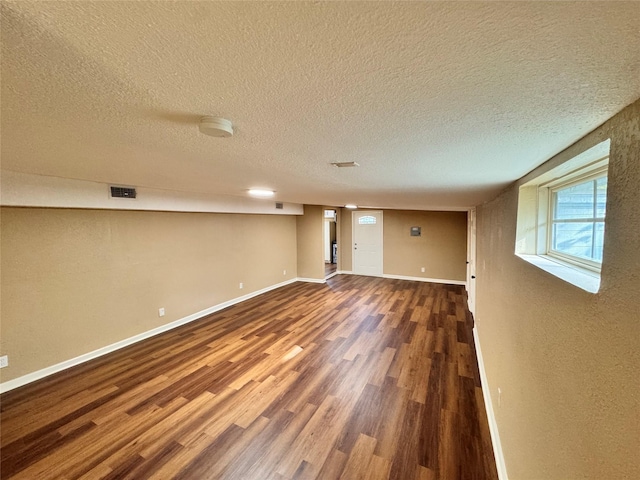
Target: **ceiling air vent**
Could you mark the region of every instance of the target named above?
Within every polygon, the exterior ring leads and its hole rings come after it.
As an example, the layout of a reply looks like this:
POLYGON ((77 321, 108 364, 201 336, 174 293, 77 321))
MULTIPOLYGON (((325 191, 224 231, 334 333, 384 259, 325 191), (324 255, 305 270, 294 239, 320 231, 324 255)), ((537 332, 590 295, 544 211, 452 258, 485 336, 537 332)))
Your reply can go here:
POLYGON ((136 198, 136 192, 135 188, 130 187, 114 186, 110 186, 111 194, 111 198, 136 198))
POLYGON ((275 204, 275 208, 278 209, 283 209, 283 203, 281 202, 276 202, 275 204))

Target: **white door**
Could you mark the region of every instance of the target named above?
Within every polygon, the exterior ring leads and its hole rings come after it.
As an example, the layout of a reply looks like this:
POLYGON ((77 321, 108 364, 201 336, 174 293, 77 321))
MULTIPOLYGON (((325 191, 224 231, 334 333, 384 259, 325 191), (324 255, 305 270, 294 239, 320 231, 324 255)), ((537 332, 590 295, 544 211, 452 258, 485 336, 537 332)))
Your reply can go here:
POLYGON ((471 208, 468 213, 468 232, 467 275, 468 309, 471 313, 475 314, 476 275, 476 208, 471 208))
POLYGON ((354 211, 353 216, 353 270, 355 274, 366 275, 381 276, 383 272, 383 227, 382 223, 383 217, 382 211, 354 211))

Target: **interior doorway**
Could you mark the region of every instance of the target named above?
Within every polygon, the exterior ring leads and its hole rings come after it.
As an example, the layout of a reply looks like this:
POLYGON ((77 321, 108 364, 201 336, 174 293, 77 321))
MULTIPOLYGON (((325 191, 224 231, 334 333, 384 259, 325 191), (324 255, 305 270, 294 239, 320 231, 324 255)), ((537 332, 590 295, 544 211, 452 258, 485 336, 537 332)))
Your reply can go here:
POLYGON ((362 211, 353 211, 353 273, 360 275, 382 276, 383 272, 383 211, 362 211))
POLYGON ((336 209, 328 209, 324 208, 324 220, 323 237, 324 263, 325 279, 333 276, 337 274, 337 269, 338 257, 337 253, 338 243, 337 226, 338 214, 336 209))
POLYGON ((476 211, 475 207, 468 210, 468 231, 467 238, 468 242, 467 255, 467 279, 466 286, 468 298, 468 308, 471 313, 475 315, 476 293, 476 211))

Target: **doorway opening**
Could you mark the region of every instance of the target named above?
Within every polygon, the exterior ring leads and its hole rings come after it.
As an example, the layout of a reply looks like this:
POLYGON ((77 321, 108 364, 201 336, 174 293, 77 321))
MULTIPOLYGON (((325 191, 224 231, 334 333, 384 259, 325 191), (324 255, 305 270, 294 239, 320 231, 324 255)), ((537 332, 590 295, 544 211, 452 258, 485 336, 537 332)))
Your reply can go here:
POLYGON ((324 265, 325 279, 329 278, 337 274, 337 269, 338 257, 337 250, 338 246, 337 229, 337 210, 333 209, 324 209, 324 226, 323 230, 324 240, 324 265))
POLYGON ((359 210, 353 212, 352 216, 353 240, 353 272, 358 275, 383 276, 383 211, 369 211, 359 210))
POLYGON ((467 219, 468 221, 468 228, 467 239, 468 243, 467 248, 467 277, 466 281, 467 289, 467 298, 468 308, 471 313, 475 315, 476 293, 476 211, 475 206, 469 210, 467 219))

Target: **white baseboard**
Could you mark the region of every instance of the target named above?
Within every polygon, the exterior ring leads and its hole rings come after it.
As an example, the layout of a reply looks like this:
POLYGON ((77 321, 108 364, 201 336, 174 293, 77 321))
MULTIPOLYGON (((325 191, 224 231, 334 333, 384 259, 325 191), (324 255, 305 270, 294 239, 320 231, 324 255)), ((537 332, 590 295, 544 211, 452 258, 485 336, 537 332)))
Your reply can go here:
POLYGON ((318 283, 322 284, 326 283, 326 279, 305 278, 300 277, 299 276, 296 280, 298 281, 310 283, 318 283))
MULTIPOLYGON (((452 280, 421 277, 405 276, 401 275, 385 274, 380 275, 364 275, 367 276, 371 276, 375 277, 384 278, 404 280, 425 282, 445 284, 459 285, 466 286, 466 281, 452 280)), ((337 271, 336 274, 340 274, 355 275, 353 271, 337 271)))
POLYGON ((488 382, 485 370, 477 330, 474 326, 473 334, 479 369, 484 400, 488 420, 492 443, 499 480, 508 480, 507 471, 500 440, 498 428, 493 409, 488 382))
POLYGON ((0 384, 0 393, 4 393, 43 378, 102 356, 125 347, 199 319, 203 317, 270 291, 298 281, 311 281, 321 283, 325 282, 314 279, 304 279, 294 278, 227 301, 161 326, 134 336, 125 339, 79 356, 8 381, 0 384))
POLYGON ((325 281, 339 274, 339 272, 337 271, 334 272, 325 277, 325 281))
POLYGON ((401 275, 383 274, 382 277, 385 278, 404 280, 425 282, 445 284, 458 285, 466 286, 466 281, 450 280, 444 279, 440 279, 421 277, 405 276, 401 275))

